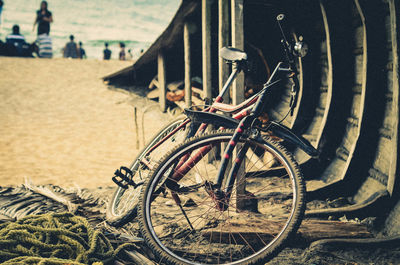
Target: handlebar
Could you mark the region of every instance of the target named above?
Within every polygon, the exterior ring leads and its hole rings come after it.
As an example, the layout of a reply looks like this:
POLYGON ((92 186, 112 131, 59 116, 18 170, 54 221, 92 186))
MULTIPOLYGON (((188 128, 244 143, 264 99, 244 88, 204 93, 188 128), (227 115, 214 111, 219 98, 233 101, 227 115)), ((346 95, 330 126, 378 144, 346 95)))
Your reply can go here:
MULTIPOLYGON (((279 27, 282 37, 281 43, 282 43, 285 54, 286 60, 288 64, 290 72, 288 77, 292 80, 293 84, 291 90, 291 99, 290 101, 291 115, 293 115, 294 108, 296 107, 297 103, 297 93, 299 85, 299 82, 297 76, 297 68, 295 62, 294 50, 292 49, 292 45, 290 45, 285 35, 284 30, 282 24, 285 18, 285 14, 279 14, 276 19, 277 19, 277 23, 279 27)), ((301 48, 302 43, 299 43, 301 48)), ((297 43, 296 42, 295 46, 299 44, 297 43)), ((301 53, 298 54, 301 56, 301 53)))
POLYGON ((296 67, 293 53, 292 52, 291 46, 288 41, 285 35, 284 30, 282 24, 285 18, 285 15, 283 14, 279 14, 276 19, 277 19, 277 23, 279 27, 282 37, 282 38, 281 42, 284 50, 286 59, 288 64, 292 71, 296 72, 296 67))

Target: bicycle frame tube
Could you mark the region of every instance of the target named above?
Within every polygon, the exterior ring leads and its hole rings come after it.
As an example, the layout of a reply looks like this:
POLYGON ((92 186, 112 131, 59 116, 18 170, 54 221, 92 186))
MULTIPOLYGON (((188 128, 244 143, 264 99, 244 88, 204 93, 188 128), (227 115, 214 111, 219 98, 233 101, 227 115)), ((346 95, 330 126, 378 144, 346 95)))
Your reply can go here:
POLYGON ((249 143, 246 142, 240 151, 237 155, 228 177, 227 182, 228 183, 225 187, 225 189, 224 191, 228 199, 229 199, 232 191, 233 185, 235 181, 237 174, 238 173, 242 162, 246 154, 246 153, 250 146, 249 143))
MULTIPOLYGON (((226 148, 223 156, 221 162, 219 169, 218 174, 215 181, 215 188, 220 189, 222 185, 222 183, 229 160, 233 153, 233 151, 236 146, 238 141, 243 134, 243 133, 249 122, 249 121, 253 120, 253 118, 249 116, 248 116, 243 119, 242 119, 234 133, 229 143, 226 148)), ((228 179, 232 179, 235 172, 232 171, 228 179)), ((240 160, 238 163, 240 164, 240 160)), ((234 182, 234 178, 233 181, 231 182, 234 182)))
POLYGON ((223 100, 223 96, 226 92, 227 90, 230 86, 233 81, 236 77, 239 72, 240 72, 240 68, 238 66, 236 67, 235 67, 233 71, 230 75, 228 79, 224 85, 216 99, 216 102, 222 102, 223 100))
MULTIPOLYGON (((259 95, 255 95, 246 102, 243 107, 246 108, 232 117, 241 120, 242 120, 233 137, 230 143, 225 150, 224 154, 216 181, 217 187, 220 188, 229 158, 232 154, 238 140, 241 136, 245 127, 243 123, 247 120, 246 118, 257 109, 257 105, 261 104, 265 96, 268 88, 272 83, 272 81, 279 70, 282 63, 280 62, 276 67, 268 80, 264 85, 263 92, 259 95)), ((183 157, 175 168, 175 172, 171 178, 178 182, 186 173, 212 149, 212 146, 208 146, 200 149, 195 155, 190 158, 189 155, 183 157)), ((240 68, 235 68, 228 79, 215 102, 220 103, 223 99, 222 97, 233 81, 236 77, 240 70, 240 68)), ((149 151, 146 155, 150 153, 174 134, 190 122, 190 119, 186 119, 184 123, 176 128, 152 148, 149 151)), ((196 134, 205 130, 208 124, 202 123, 196 134)), ((205 111, 211 112, 215 112, 218 110, 211 106, 205 111)), ((230 172, 229 179, 235 178, 232 176, 235 172, 230 172)))
POLYGON ((187 118, 176 128, 172 131, 160 141, 156 144, 147 152, 145 156, 149 155, 151 152, 167 140, 178 131, 185 126, 191 121, 189 118, 187 118))
MULTIPOLYGON (((216 99, 215 102, 218 103, 222 102, 223 100, 223 96, 232 83, 240 71, 240 68, 237 66, 230 75, 216 99)), ((202 123, 196 133, 196 135, 199 133, 204 132, 208 124, 204 123, 202 123)), ((211 106, 208 111, 214 113, 218 110, 211 106)))
MULTIPOLYGON (((220 104, 223 100, 223 96, 234 80, 240 71, 240 67, 236 67, 232 72, 223 87, 216 99, 215 102, 220 104)), ((162 144, 178 131, 188 124, 191 120, 190 119, 186 119, 181 125, 176 128, 151 148, 148 151, 145 156, 149 155, 151 152, 162 144)), ((196 133, 197 134, 201 132, 204 132, 207 126, 207 124, 203 123, 201 125, 196 133)), ((217 110, 212 106, 207 108, 203 111, 210 112, 216 112, 217 110)), ((245 116, 243 111, 239 116, 236 116, 241 118, 245 116)), ((249 103, 249 105, 254 103, 253 100, 249 103)))
MULTIPOLYGON (((222 183, 229 160, 233 153, 233 151, 237 144, 244 131, 261 113, 262 109, 267 93, 267 88, 274 83, 271 82, 275 76, 281 70, 281 62, 279 62, 269 79, 264 85, 263 91, 252 108, 249 115, 245 116, 241 121, 238 126, 231 140, 227 146, 224 153, 219 170, 218 174, 215 181, 216 188, 220 190, 222 183)), ((234 164, 228 176, 227 184, 225 191, 230 192, 232 188, 234 182, 244 156, 249 146, 246 144, 242 149, 237 156, 234 164)))

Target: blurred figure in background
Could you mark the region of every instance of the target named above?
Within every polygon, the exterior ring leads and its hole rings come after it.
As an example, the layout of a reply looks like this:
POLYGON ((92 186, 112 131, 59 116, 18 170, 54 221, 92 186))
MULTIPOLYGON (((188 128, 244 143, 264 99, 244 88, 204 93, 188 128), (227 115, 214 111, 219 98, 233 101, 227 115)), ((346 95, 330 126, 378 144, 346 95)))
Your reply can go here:
POLYGON ((39 51, 38 53, 40 58, 52 58, 53 55, 52 50, 52 40, 50 36, 48 34, 44 33, 39 35, 37 40, 39 49, 39 51))
POLYGON ((78 58, 79 52, 78 46, 77 45, 74 41, 74 36, 72 35, 70 35, 69 39, 71 40, 66 44, 64 48, 63 53, 64 58, 71 58, 75 59, 78 58))
POLYGON ((119 55, 119 60, 126 60, 125 45, 123 42, 120 42, 120 50, 121 48, 119 55))
POLYGON ((12 34, 9 34, 6 38, 6 42, 7 44, 11 44, 17 48, 18 49, 24 42, 25 44, 25 38, 21 33, 20 35, 20 30, 19 25, 14 25, 12 29, 12 34))
POLYGON ((11 56, 22 56, 27 52, 24 52, 24 50, 28 50, 30 45, 26 43, 25 38, 21 33, 20 35, 20 29, 18 25, 14 25, 12 29, 12 33, 6 36, 6 43, 8 51, 8 55, 11 56))
POLYGON ((83 45, 81 41, 79 42, 79 46, 78 50, 79 48, 79 53, 78 55, 80 59, 85 59, 87 58, 85 50, 83 49, 83 45))
POLYGON ((1 17, 3 8, 4 2, 1 0, 0 0, 0 26, 1 28, 2 20, 2 15, 1 17))
POLYGON ((40 10, 37 11, 37 14, 36 19, 34 23, 33 29, 35 28, 36 24, 38 24, 38 28, 37 35, 45 34, 49 35, 50 31, 50 25, 53 21, 52 13, 48 10, 48 4, 45 0, 41 2, 40 10))
POLYGON ((132 60, 133 58, 132 50, 130 49, 128 49, 128 54, 127 58, 128 60, 132 60))
POLYGON ((103 56, 104 54, 103 59, 106 60, 110 60, 111 56, 111 52, 112 53, 110 49, 108 49, 108 43, 105 43, 105 49, 103 51, 103 56))

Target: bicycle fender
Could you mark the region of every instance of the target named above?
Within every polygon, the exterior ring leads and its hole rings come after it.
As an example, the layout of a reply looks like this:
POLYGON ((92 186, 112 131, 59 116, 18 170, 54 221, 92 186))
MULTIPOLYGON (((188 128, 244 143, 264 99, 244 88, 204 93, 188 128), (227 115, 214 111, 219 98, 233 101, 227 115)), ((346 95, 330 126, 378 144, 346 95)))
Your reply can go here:
POLYGON ((198 111, 191 110, 189 109, 185 109, 184 112, 191 120, 194 123, 204 123, 211 124, 217 127, 222 127, 228 129, 235 129, 239 126, 239 121, 230 117, 214 113, 198 111))
POLYGON ((283 125, 273 122, 271 122, 271 124, 269 128, 274 136, 276 136, 285 140, 293 144, 298 147, 306 153, 312 157, 318 157, 320 153, 317 149, 314 148, 308 140, 301 136, 299 136, 294 133, 287 127, 283 125))

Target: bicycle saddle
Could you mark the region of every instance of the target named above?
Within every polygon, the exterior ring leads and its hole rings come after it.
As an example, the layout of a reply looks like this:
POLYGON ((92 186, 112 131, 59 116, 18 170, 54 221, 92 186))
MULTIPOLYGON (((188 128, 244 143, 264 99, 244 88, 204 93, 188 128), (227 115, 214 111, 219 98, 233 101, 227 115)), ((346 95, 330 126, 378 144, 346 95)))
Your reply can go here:
POLYGON ((231 47, 224 47, 220 49, 219 54, 222 58, 228 61, 239 62, 237 61, 247 60, 247 54, 243 51, 239 49, 231 47))

